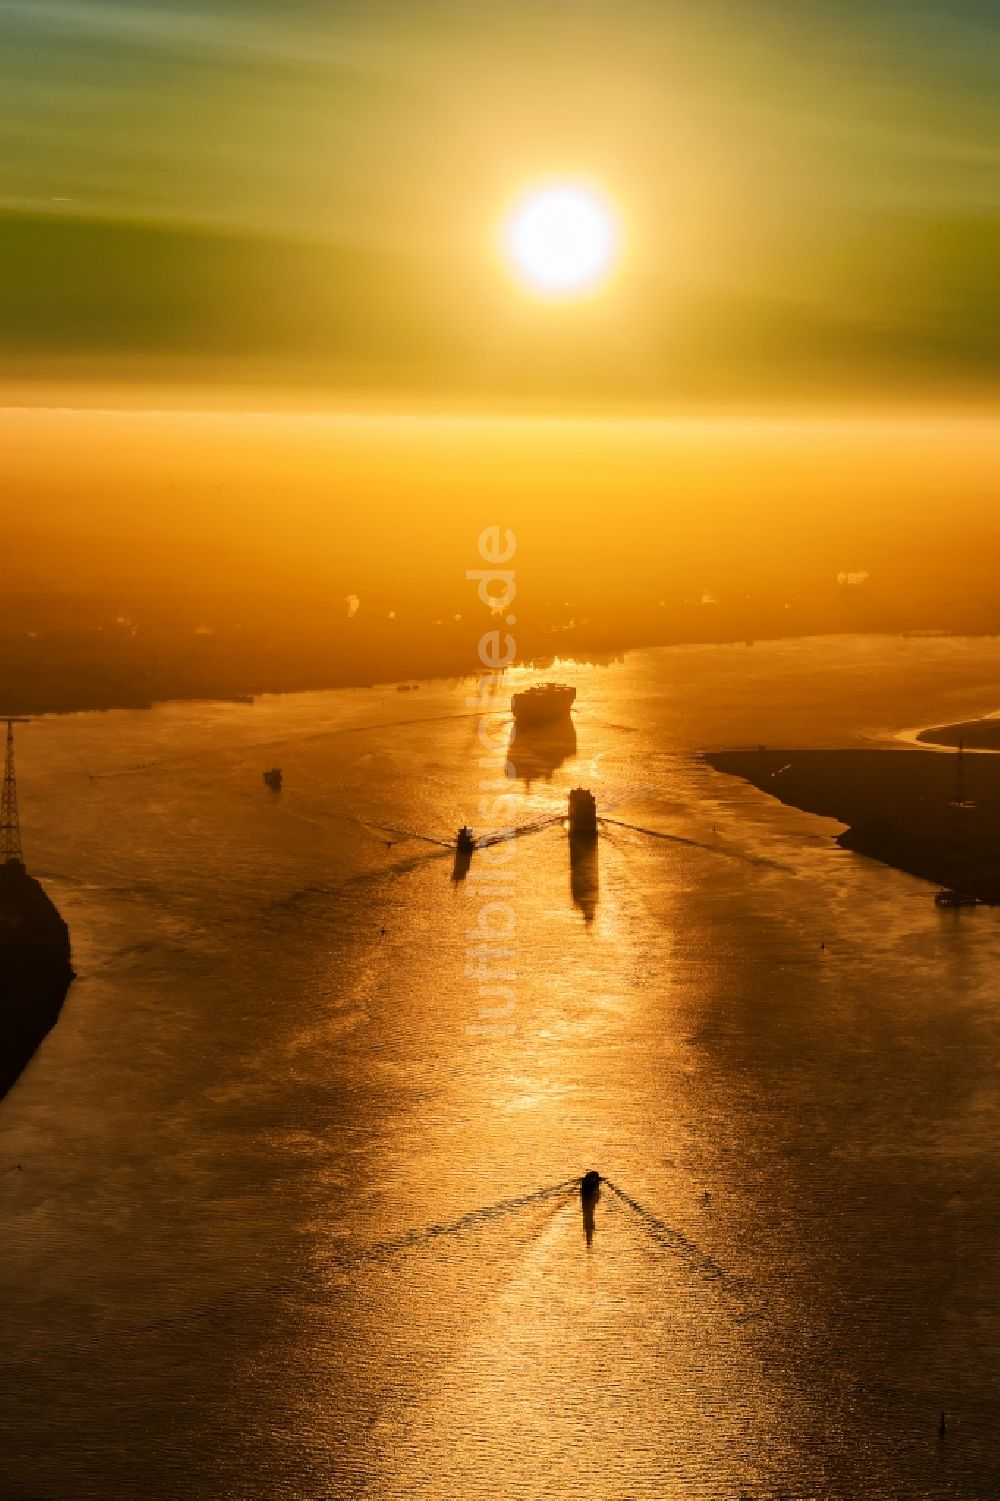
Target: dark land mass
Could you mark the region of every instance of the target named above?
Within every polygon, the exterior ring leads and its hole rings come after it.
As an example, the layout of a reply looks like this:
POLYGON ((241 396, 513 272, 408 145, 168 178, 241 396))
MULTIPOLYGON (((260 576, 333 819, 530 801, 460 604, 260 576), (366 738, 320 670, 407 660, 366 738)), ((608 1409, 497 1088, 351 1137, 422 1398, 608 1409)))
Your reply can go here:
POLYGON ((57 1020, 73 975, 68 927, 37 880, 30 876, 19 861, 10 860, 0 866, 0 1098, 10 1089, 57 1020))
POLYGON ((917 737, 921 743, 956 748, 961 745, 971 750, 1000 750, 1000 718, 980 718, 973 720, 929 728, 920 732, 917 737))
MULTIPOLYGON (((487 611, 482 620, 444 619, 427 631, 407 619, 340 619, 321 625, 242 626, 239 622, 199 628, 160 621, 134 627, 128 619, 22 632, 0 629, 0 706, 5 714, 22 715, 144 708, 169 700, 243 699, 254 695, 361 687, 400 681, 465 678, 484 672, 478 648, 482 634, 495 628, 487 611)), ((594 664, 606 664, 620 658, 628 642, 613 633, 525 631, 518 641, 517 662, 545 669, 559 656, 594 664)))
POLYGON ((989 756, 947 756, 931 751, 846 749, 834 751, 770 749, 708 753, 704 759, 718 771, 741 777, 787 805, 849 825, 836 839, 839 845, 956 892, 1000 905, 1000 758, 989 756))
MULTIPOLYGON (((23 715, 148 706, 168 699, 208 699, 341 688, 418 679, 466 677, 480 670, 480 640, 498 625, 465 577, 467 555, 440 560, 426 582, 347 575, 327 591, 249 588, 245 580, 224 589, 122 587, 116 590, 10 589, 0 594, 0 710, 23 715)), ((544 666, 555 658, 594 662, 611 661, 628 650, 683 644, 729 643, 834 633, 914 631, 922 623, 864 586, 856 589, 811 577, 803 583, 803 599, 789 602, 785 591, 729 582, 727 598, 705 603, 702 587, 680 579, 671 591, 657 581, 642 588, 601 565, 596 582, 580 580, 580 558, 569 548, 570 578, 550 578, 548 564, 526 564, 517 573, 516 662, 544 666)), ((943 619, 942 626, 974 632, 986 621, 974 612, 967 620, 943 619)))

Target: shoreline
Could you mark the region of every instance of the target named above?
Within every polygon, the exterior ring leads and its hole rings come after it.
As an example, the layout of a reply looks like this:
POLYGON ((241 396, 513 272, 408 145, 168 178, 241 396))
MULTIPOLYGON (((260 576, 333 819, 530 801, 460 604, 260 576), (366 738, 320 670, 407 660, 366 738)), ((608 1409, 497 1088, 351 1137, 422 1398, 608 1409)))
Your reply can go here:
POLYGON ((930 727, 917 732, 915 739, 916 743, 958 750, 960 748, 973 751, 1000 751, 1000 716, 989 715, 970 720, 930 727))
MULTIPOLYGON (((17 670, 16 660, 5 661, 0 649, 0 681, 7 678, 2 707, 4 712, 28 717, 150 709, 169 702, 239 702, 249 698, 357 688, 393 687, 398 683, 430 684, 469 677, 469 655, 423 663, 401 660, 349 664, 318 670, 274 667, 254 673, 244 669, 193 674, 168 668, 117 675, 60 667, 58 671, 34 667, 29 675, 17 670)), ((583 666, 604 666, 638 652, 712 648, 747 649, 791 642, 872 636, 892 640, 932 638, 967 640, 997 633, 984 632, 971 639, 967 633, 930 628, 925 631, 886 631, 771 632, 751 638, 695 634, 652 638, 643 633, 613 642, 560 642, 561 650, 533 650, 515 663, 518 668, 549 670, 556 656, 583 666)), ((922 729, 915 736, 924 743, 955 747, 958 741, 934 740, 935 735, 966 729, 967 725, 922 729)), ((1000 720, 969 720, 968 725, 995 725, 996 745, 983 740, 980 747, 1000 749, 1000 720)), ((965 748, 976 748, 970 729, 965 748)))
POLYGON ((801 750, 761 748, 703 753, 701 759, 719 772, 741 778, 786 805, 845 824, 846 830, 833 838, 839 846, 936 885, 992 905, 1000 905, 1000 761, 991 756, 949 757, 932 750, 882 749, 801 750))

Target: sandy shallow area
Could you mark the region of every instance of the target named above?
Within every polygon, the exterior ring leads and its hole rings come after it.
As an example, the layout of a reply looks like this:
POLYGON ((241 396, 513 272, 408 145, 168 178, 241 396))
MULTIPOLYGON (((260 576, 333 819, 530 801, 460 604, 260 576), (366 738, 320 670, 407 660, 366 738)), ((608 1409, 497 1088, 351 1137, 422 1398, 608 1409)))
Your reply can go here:
POLYGON ((1000 750, 1000 715, 998 715, 924 729, 916 734, 917 743, 956 748, 960 745, 969 750, 1000 750))

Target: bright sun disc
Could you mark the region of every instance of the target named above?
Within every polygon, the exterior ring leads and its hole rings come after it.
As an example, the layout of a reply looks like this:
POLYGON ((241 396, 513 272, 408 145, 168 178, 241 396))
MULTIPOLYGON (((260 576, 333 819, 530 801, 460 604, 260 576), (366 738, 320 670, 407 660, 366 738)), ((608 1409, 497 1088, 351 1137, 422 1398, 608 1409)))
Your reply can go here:
POLYGON ((565 295, 584 290, 597 282, 610 266, 616 247, 615 227, 608 211, 594 194, 581 188, 567 185, 540 190, 521 202, 515 211, 507 229, 507 249, 520 275, 539 290, 552 295, 565 295))

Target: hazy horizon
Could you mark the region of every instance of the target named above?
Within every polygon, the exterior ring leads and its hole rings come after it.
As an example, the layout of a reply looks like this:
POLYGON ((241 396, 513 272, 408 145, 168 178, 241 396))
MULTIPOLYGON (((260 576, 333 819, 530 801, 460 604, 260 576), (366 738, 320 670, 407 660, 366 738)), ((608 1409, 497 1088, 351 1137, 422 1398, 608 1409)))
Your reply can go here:
MULTIPOLYGON (((0 408, 7 498, 6 589, 0 611, 4 675, 22 686, 31 662, 54 682, 52 706, 67 703, 60 652, 103 684, 130 682, 126 703, 140 697, 143 672, 156 696, 183 691, 235 691, 462 672, 475 661, 478 615, 466 575, 485 525, 510 527, 518 542, 519 648, 522 657, 598 654, 658 642, 921 628, 974 632, 1000 630, 1000 607, 994 587, 1000 556, 994 477, 1000 470, 1000 429, 987 418, 892 416, 614 419, 212 413, 0 408)), ((41 684, 30 707, 48 702, 41 684)))
POLYGON ((48 631, 75 610, 91 631, 122 616, 143 632, 169 616, 171 633, 256 631, 262 677, 277 632, 288 678, 354 676, 435 669, 468 649, 436 639, 465 611, 464 570, 482 527, 501 523, 518 533, 523 651, 597 651, 645 641, 867 629, 1000 629, 989 578, 1000 565, 996 509, 1000 218, 999 36, 980 0, 867 7, 854 0, 689 6, 634 0, 504 6, 449 0, 418 8, 387 0, 336 8, 295 0, 276 11, 256 0, 0 0, 0 469, 8 508, 5 621, 12 632, 48 631), (563 184, 591 199, 608 234, 607 264, 565 299, 511 258, 517 207, 563 184), (406 646, 393 646, 388 620, 407 621, 406 646))

